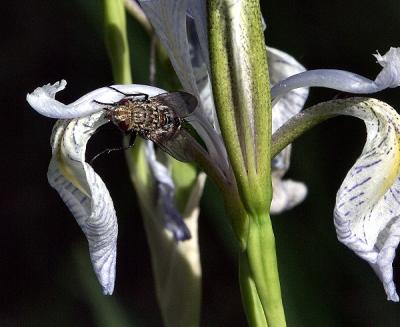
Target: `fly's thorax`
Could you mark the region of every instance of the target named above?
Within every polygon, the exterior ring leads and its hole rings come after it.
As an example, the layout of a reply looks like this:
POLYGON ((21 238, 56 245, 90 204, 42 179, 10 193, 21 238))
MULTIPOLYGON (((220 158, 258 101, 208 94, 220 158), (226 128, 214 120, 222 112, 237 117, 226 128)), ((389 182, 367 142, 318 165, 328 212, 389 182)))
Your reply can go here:
POLYGON ((147 101, 126 101, 124 104, 117 107, 109 113, 110 120, 122 130, 126 132, 134 132, 146 138, 151 139, 155 137, 160 138, 171 138, 181 126, 181 120, 173 109, 155 100, 151 99, 147 101))

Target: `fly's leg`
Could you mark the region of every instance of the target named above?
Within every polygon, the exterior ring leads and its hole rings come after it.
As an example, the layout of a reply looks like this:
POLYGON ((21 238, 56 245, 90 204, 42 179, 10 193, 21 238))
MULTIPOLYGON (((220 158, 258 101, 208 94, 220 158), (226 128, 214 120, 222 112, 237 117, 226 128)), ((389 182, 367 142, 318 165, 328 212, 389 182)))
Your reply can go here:
POLYGON ((149 96, 148 94, 142 93, 125 93, 119 90, 112 86, 109 86, 107 87, 119 93, 124 95, 125 97, 129 97, 133 98, 138 97, 143 97, 143 100, 144 102, 148 100, 149 96))
POLYGON ((101 152, 96 155, 90 160, 89 164, 92 165, 95 160, 104 154, 110 154, 111 152, 125 150, 132 148, 134 145, 136 137, 136 133, 132 133, 131 135, 130 133, 130 137, 129 141, 128 146, 116 148, 113 148, 107 149, 101 152))
MULTIPOLYGON (((95 100, 92 101, 98 104, 111 107, 116 107, 121 105, 130 100, 141 101, 145 102, 148 100, 149 96, 148 94, 142 93, 136 93, 128 94, 130 93, 125 93, 111 86, 107 86, 109 88, 125 96, 124 97, 124 98, 116 102, 108 103, 102 102, 95 100), (144 97, 141 99, 137 99, 137 97, 144 97)), ((109 110, 111 110, 107 108, 103 109, 109 110)))

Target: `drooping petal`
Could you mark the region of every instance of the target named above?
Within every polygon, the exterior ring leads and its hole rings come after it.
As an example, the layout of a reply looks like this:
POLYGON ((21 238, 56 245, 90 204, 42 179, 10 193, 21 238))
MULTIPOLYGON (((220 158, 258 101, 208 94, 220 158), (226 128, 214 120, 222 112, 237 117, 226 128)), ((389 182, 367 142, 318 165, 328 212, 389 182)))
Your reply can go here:
POLYGON ((397 247, 400 241, 400 169, 400 117, 395 110, 385 103, 372 99, 365 99, 355 98, 346 100, 349 105, 344 114, 352 115, 364 120, 367 128, 367 140, 361 155, 349 172, 338 192, 334 214, 334 218, 338 239, 346 245, 361 257, 370 263, 382 281, 389 300, 400 301, 393 280, 393 270, 392 265, 397 247))
POLYGON ((90 165, 85 162, 85 152, 87 142, 96 129, 109 121, 104 118, 104 113, 100 112, 83 118, 70 120, 59 120, 54 127, 51 140, 53 154, 48 171, 48 179, 51 186, 55 188, 73 215, 88 240, 90 256, 95 273, 103 289, 104 294, 112 294, 114 288, 116 259, 117 236, 118 232, 117 220, 112 200, 106 186, 90 165))
MULTIPOLYGON (((31 93, 27 95, 27 100, 31 107, 41 114, 50 118, 67 119, 77 118, 87 116, 103 109, 104 105, 96 102, 111 104, 119 102, 124 97, 124 94, 120 93, 109 87, 103 87, 88 93, 72 103, 67 105, 55 100, 56 93, 64 89, 66 85, 66 80, 62 80, 53 84, 48 84, 37 88, 31 93)), ((167 91, 155 87, 144 85, 132 84, 130 85, 112 85, 112 87, 117 89, 126 94, 144 93, 150 96, 154 96, 167 91)))
POLYGON ((152 142, 148 141, 145 144, 145 154, 152 174, 154 179, 156 192, 154 201, 159 212, 158 216, 163 219, 162 225, 166 227, 174 236, 175 240, 182 241, 189 239, 191 237, 190 232, 183 220, 175 204, 175 187, 170 172, 166 166, 157 160, 153 144, 152 142))
MULTIPOLYGON (((289 168, 291 147, 289 145, 272 160, 272 174, 273 198, 270 209, 272 214, 277 214, 285 210, 290 209, 303 201, 307 193, 307 187, 302 183, 289 180, 285 181, 281 180, 289 168)), ((274 132, 288 120, 300 111, 303 107, 308 95, 308 88, 300 88, 291 91, 284 95, 276 105, 272 108, 272 132, 274 132)), ((284 52, 267 46, 270 82, 273 85, 291 76, 299 73, 305 71, 305 68, 291 56, 284 52)))
POLYGON ((274 86, 271 90, 271 96, 277 101, 279 97, 293 89, 304 87, 324 87, 355 94, 366 94, 378 92, 384 89, 400 86, 400 48, 395 48, 391 47, 389 51, 383 56, 379 54, 375 55, 377 61, 383 68, 374 81, 354 73, 340 70, 330 69, 323 69, 311 70, 295 75, 284 80, 274 86))

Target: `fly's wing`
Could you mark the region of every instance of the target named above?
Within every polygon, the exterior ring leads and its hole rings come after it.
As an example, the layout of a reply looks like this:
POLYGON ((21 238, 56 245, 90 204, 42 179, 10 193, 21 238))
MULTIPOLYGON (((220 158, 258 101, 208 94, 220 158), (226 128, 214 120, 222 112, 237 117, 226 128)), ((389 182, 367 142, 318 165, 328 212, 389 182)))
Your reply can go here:
POLYGON ((181 91, 176 91, 178 92, 163 93, 153 97, 151 99, 155 100, 164 105, 170 108, 181 118, 184 118, 192 113, 196 108, 198 104, 196 97, 189 93, 181 91))
POLYGON ((193 161, 193 156, 184 149, 187 149, 186 142, 187 144, 187 139, 185 139, 187 136, 184 131, 180 130, 176 134, 173 138, 165 140, 154 140, 157 146, 170 155, 176 159, 183 162, 188 162, 193 161))
POLYGON ((200 147, 197 142, 189 132, 185 128, 181 128, 176 131, 174 135, 166 138, 162 135, 153 136, 149 139, 165 152, 169 154, 176 159, 183 162, 189 162, 194 160, 194 153, 201 151, 200 147))

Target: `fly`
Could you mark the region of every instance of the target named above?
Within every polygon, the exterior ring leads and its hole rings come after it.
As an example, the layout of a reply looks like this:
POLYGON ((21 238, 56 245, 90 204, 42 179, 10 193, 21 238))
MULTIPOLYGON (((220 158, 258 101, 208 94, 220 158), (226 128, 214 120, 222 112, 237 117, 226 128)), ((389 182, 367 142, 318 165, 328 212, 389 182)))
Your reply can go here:
MULTIPOLYGON (((198 103, 196 97, 188 93, 180 91, 160 94, 152 97, 145 93, 127 94, 113 87, 109 86, 113 90, 124 95, 122 99, 114 103, 106 103, 95 101, 97 103, 105 106, 106 116, 112 122, 124 133, 132 136, 130 148, 137 134, 145 139, 152 141, 174 157, 180 157, 178 149, 174 150, 174 146, 180 146, 168 141, 172 141, 176 136, 184 123, 186 117, 190 115, 195 109, 198 103), (164 144, 168 143, 168 147, 164 144)), ((110 149, 103 152, 109 152, 115 149, 110 149)))

